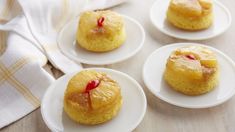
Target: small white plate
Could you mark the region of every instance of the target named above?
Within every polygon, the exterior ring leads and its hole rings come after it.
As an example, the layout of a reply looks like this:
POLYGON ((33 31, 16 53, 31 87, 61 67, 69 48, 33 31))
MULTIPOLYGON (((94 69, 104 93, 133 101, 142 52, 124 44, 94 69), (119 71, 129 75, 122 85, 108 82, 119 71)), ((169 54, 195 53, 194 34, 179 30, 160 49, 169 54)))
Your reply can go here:
POLYGON ((180 29, 177 28, 168 23, 168 21, 166 19, 166 14, 168 6, 169 6, 170 0, 157 0, 153 5, 150 11, 150 18, 154 26, 162 32, 170 36, 181 39, 192 40, 200 40, 209 39, 217 36, 221 34, 227 30, 231 24, 232 19, 229 11, 226 7, 216 0, 213 1, 214 6, 213 9, 214 18, 213 25, 207 29, 198 31, 188 31, 180 29))
POLYGON ((48 127, 53 131, 78 132, 76 131, 87 132, 122 132, 132 131, 140 123, 144 116, 146 109, 146 98, 142 88, 135 80, 126 74, 121 72, 109 69, 101 68, 88 68, 98 71, 104 72, 111 76, 115 80, 120 84, 123 100, 123 104, 121 109, 117 116, 111 120, 105 123, 98 125, 90 126, 92 125, 83 125, 76 123, 69 118, 63 110, 63 100, 64 92, 66 88, 68 82, 75 73, 67 74, 60 78, 51 85, 46 92, 43 98, 41 106, 41 111, 43 119, 48 127))
POLYGON ((145 37, 145 33, 143 28, 137 21, 132 18, 123 15, 126 30, 126 34, 127 34, 126 40, 123 45, 116 49, 108 52, 98 53, 88 51, 76 45, 76 35, 78 20, 78 18, 73 20, 66 25, 61 31, 58 38, 58 45, 61 51, 68 57, 74 60, 75 61, 84 63, 88 64, 99 65, 111 64, 119 62, 127 59, 135 55, 142 47, 144 43, 145 37))
POLYGON ((235 91, 235 64, 230 58, 220 51, 214 48, 208 46, 192 43, 179 43, 177 44, 173 44, 165 46, 162 47, 156 50, 149 56, 144 65, 143 72, 143 78, 145 83, 148 88, 154 95, 167 102, 174 105, 187 108, 205 108, 215 106, 220 104, 226 101, 234 95, 235 91), (206 47, 210 49, 214 52, 216 53, 219 64, 220 70, 219 85, 212 91, 208 93, 198 96, 188 96, 175 91, 170 88, 165 82, 163 76, 167 59, 172 51, 178 48, 185 46, 189 46, 190 45, 197 45, 206 47))

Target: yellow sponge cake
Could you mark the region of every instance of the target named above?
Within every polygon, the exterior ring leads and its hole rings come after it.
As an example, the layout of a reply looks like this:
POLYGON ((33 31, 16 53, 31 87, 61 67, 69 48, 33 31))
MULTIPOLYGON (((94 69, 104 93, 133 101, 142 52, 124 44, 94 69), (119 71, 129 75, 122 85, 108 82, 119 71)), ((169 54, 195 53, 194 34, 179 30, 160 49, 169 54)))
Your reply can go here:
POLYGON ((167 20, 173 25, 179 28, 187 30, 198 30, 205 29, 211 26, 213 22, 213 5, 211 0, 171 0, 170 4, 167 11, 167 20))
POLYGON ((164 78, 169 85, 175 90, 187 95, 198 95, 209 92, 210 91, 215 88, 215 87, 218 83, 218 74, 219 72, 218 67, 218 63, 216 57, 216 55, 210 50, 204 47, 198 46, 188 46, 190 47, 185 47, 177 49, 171 53, 171 54, 167 61, 166 68, 164 74, 164 78))
POLYGON ((77 39, 78 44, 83 48, 90 51, 97 52, 103 52, 110 51, 119 47, 123 44, 126 38, 126 34, 125 29, 123 17, 117 13, 114 12, 109 10, 104 10, 106 11, 88 11, 84 12, 81 14, 78 26, 76 39, 77 39))
POLYGON ((77 122, 82 124, 93 125, 103 123, 109 120, 110 120, 117 115, 122 105, 122 100, 121 91, 120 87, 117 82, 113 80, 107 75, 105 73, 99 72, 92 70, 84 70, 74 75, 76 76, 72 77, 67 86, 64 97, 64 110, 71 119, 77 122))

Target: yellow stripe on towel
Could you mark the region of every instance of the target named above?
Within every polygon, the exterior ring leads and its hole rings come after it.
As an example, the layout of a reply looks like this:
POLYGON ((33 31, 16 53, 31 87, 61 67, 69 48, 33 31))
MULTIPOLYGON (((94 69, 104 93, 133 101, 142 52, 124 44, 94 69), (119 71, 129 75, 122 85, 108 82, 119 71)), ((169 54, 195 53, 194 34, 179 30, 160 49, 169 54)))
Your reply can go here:
POLYGON ((1 62, 0 63, 0 77, 1 81, 0 85, 5 81, 6 81, 22 94, 26 100, 28 100, 35 108, 41 105, 39 99, 36 98, 29 89, 14 76, 14 73, 19 70, 26 64, 29 62, 30 62, 30 58, 22 58, 8 68, 1 62))
POLYGON ((2 55, 6 48, 6 42, 8 34, 8 33, 4 31, 0 31, 0 55, 2 55))

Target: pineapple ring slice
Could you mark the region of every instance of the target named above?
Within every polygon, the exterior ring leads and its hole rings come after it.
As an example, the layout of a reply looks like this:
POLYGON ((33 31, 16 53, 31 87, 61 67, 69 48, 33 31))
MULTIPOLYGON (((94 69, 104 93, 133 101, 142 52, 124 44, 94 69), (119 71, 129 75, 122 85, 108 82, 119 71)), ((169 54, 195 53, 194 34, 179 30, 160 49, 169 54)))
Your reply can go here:
POLYGON ((185 47, 177 49, 173 52, 172 53, 169 58, 167 63, 167 67, 175 71, 175 72, 193 79, 203 79, 204 75, 214 73, 217 68, 217 60, 216 56, 213 52, 208 49, 204 47, 198 46, 188 46, 190 47, 185 47))

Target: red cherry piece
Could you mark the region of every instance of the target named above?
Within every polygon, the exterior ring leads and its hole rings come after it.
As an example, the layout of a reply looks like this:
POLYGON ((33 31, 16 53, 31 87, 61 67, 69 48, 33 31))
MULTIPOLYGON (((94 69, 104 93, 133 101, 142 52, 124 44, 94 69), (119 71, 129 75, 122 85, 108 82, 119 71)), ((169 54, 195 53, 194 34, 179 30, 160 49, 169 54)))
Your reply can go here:
POLYGON ((185 56, 187 57, 187 58, 191 60, 196 60, 195 56, 191 54, 185 56))
POLYGON ((102 27, 103 25, 103 23, 105 19, 106 18, 102 17, 98 19, 97 22, 98 27, 102 27))
POLYGON ((91 90, 96 88, 97 86, 98 88, 99 82, 100 84, 99 80, 92 80, 90 81, 89 81, 86 87, 86 88, 85 92, 89 92, 91 90))

